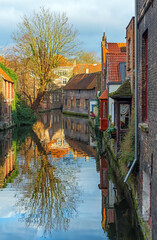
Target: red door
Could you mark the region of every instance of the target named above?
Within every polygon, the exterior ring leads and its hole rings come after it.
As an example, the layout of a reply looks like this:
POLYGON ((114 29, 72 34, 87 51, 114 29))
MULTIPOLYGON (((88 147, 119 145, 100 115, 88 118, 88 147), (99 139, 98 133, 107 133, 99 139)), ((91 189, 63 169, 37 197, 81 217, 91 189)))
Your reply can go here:
POLYGON ((102 100, 101 99, 100 110, 100 127, 102 131, 105 131, 108 127, 108 100, 106 99, 102 100))

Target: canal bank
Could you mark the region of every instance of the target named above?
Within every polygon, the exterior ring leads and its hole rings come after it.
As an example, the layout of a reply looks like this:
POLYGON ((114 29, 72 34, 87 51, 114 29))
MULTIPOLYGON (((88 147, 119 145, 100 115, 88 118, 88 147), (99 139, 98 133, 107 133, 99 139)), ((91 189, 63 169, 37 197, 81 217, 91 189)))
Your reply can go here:
MULTIPOLYGON (((136 221, 136 225, 138 226, 141 233, 141 238, 146 240, 150 240, 152 239, 151 234, 152 236, 151 230, 147 222, 144 222, 142 218, 138 209, 138 180, 137 176, 138 168, 137 164, 136 167, 132 174, 126 183, 124 182, 125 178, 125 172, 124 167, 121 162, 117 157, 115 153, 115 144, 114 137, 112 137, 111 134, 106 133, 108 132, 103 132, 99 130, 99 128, 95 125, 94 127, 94 122, 90 121, 89 122, 90 128, 93 136, 95 136, 100 157, 100 159, 105 158, 107 161, 111 170, 113 178, 113 180, 118 188, 123 194, 123 195, 129 204, 129 205, 134 213, 136 221)), ((127 169, 129 169, 129 165, 128 164, 127 169)))

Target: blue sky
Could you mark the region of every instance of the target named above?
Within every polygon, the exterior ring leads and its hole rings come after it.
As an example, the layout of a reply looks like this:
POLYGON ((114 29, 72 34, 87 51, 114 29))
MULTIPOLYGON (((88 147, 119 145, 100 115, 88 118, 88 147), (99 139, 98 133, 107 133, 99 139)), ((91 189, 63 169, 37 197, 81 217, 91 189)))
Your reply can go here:
POLYGON ((65 0, 0 0, 0 47, 12 45, 12 41, 11 36, 12 32, 16 31, 17 27, 17 23, 21 22, 21 18, 24 14, 28 15, 34 10, 38 11, 40 8, 42 6, 56 12, 65 12, 69 19, 69 20, 79 32, 78 36, 81 42, 83 42, 81 46, 82 49, 88 51, 94 51, 100 56, 101 39, 104 31, 106 33, 108 42, 125 42, 125 30, 131 18, 134 14, 134 0, 65 0))

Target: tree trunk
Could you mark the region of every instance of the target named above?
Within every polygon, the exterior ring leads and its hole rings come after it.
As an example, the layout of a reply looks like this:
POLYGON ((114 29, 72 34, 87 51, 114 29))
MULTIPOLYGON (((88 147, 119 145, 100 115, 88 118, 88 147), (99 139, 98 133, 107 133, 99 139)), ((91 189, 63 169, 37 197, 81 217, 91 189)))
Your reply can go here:
POLYGON ((37 97, 32 104, 31 107, 32 110, 37 111, 41 101, 45 93, 45 91, 42 91, 38 93, 37 96, 37 97))

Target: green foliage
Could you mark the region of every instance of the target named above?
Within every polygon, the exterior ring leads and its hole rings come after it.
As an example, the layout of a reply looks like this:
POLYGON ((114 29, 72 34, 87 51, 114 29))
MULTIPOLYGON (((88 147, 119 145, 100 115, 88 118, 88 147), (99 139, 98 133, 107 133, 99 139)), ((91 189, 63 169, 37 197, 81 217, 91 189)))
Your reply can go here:
POLYGON ((100 95, 96 97, 97 105, 98 110, 98 114, 97 114, 95 122, 96 122, 96 126, 99 127, 100 125, 100 103, 99 96, 102 94, 98 94, 100 95))
POLYGON ((70 116, 75 116, 83 118, 81 117, 85 118, 88 118, 88 114, 84 113, 71 112, 67 111, 63 111, 63 114, 70 116))
POLYGON ((130 126, 121 143, 120 148, 119 154, 118 157, 121 164, 125 164, 127 165, 131 160, 131 163, 134 159, 135 145, 135 116, 133 111, 131 118, 131 121, 130 126))
POLYGON ((31 125, 37 121, 37 117, 34 113, 32 109, 28 106, 24 100, 23 101, 19 95, 17 95, 16 106, 16 107, 12 112, 12 117, 13 121, 18 125, 16 126, 25 125, 31 125))
POLYGON ((109 133, 116 132, 116 127, 111 124, 110 127, 107 128, 106 132, 109 133))
POLYGON ((13 181, 19 174, 19 170, 17 169, 15 169, 11 174, 7 180, 5 184, 4 182, 3 188, 6 188, 8 184, 9 183, 13 183, 13 181))
POLYGON ((5 65, 0 62, 0 68, 15 82, 13 83, 17 82, 18 79, 16 73, 12 70, 11 69, 6 67, 5 65))

